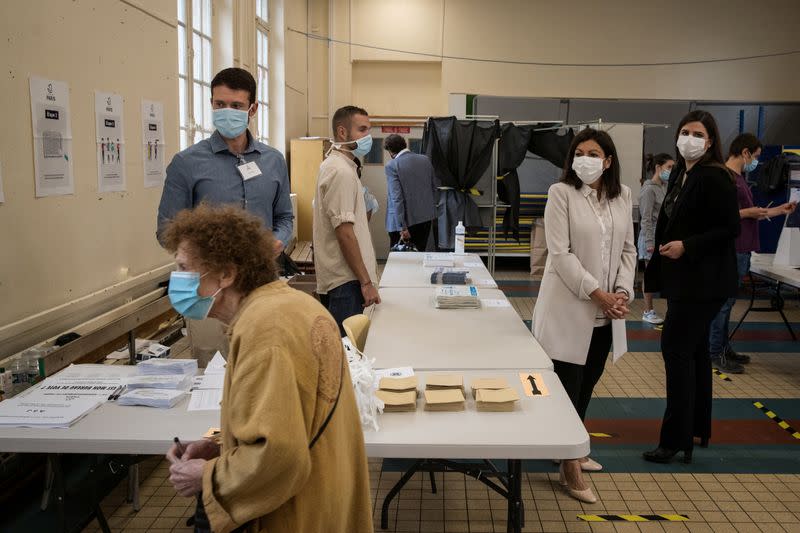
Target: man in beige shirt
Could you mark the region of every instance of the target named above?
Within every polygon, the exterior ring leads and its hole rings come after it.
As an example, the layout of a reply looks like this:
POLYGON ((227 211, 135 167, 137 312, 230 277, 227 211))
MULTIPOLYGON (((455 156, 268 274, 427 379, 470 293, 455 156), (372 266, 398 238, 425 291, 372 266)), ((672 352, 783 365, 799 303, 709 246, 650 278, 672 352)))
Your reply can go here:
POLYGON ((352 106, 346 106, 336 111, 332 120, 334 143, 328 156, 321 165, 318 176, 313 215, 313 235, 314 259, 317 281, 317 290, 322 302, 335 319, 344 337, 342 322, 348 317, 361 313, 366 306, 381 303, 377 288, 376 260, 368 225, 367 212, 358 173, 357 157, 364 157, 370 150, 372 143, 369 118, 366 110, 352 106))

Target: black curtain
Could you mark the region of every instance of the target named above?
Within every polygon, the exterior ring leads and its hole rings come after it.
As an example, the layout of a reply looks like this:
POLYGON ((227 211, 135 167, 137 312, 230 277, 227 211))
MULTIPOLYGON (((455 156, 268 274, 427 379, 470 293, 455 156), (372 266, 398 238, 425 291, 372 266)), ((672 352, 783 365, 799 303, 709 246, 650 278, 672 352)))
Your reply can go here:
POLYGON ((498 194, 500 201, 510 206, 505 212, 503 220, 503 229, 506 236, 511 232, 515 240, 519 241, 520 184, 517 170, 524 160, 525 156, 528 151, 550 162, 560 168, 564 165, 569 147, 575 134, 571 128, 563 135, 559 135, 557 130, 552 129, 558 125, 554 123, 543 123, 518 126, 512 123, 505 123, 501 129, 501 137, 499 143, 499 162, 498 171, 502 179, 498 181, 498 194))
POLYGON ((478 228, 482 226, 479 210, 470 193, 490 164, 494 142, 500 135, 499 121, 458 120, 454 117, 428 118, 423 134, 423 152, 430 158, 440 185, 451 189, 442 190, 437 208, 438 224, 438 247, 445 249, 453 248, 454 229, 459 219, 468 228, 478 228))

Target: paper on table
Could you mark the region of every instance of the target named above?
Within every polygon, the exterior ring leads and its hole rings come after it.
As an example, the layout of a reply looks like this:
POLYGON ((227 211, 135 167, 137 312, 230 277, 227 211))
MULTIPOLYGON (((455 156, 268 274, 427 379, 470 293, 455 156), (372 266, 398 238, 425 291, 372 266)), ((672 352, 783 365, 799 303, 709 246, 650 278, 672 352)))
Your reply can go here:
POLYGON ((491 307, 502 308, 511 307, 511 303, 505 299, 481 299, 481 303, 483 307, 491 307))
POLYGON ((616 319, 612 321, 612 339, 613 353, 612 360, 615 364, 628 350, 626 331, 626 323, 624 319, 616 319))
POLYGON ((383 377, 395 378, 402 378, 414 376, 414 371, 412 367, 398 367, 394 368, 391 368, 375 370, 375 377, 374 388, 378 390, 380 381, 383 377))
POLYGON ((196 389, 222 389, 224 385, 225 374, 206 374, 202 376, 196 376, 192 385, 193 390, 196 389))
POLYGON ((222 399, 222 389, 199 389, 192 391, 187 410, 190 411, 215 410, 220 410, 221 408, 220 403, 222 399))
POLYGON ((492 279, 479 279, 481 280, 477 280, 477 284, 484 286, 491 287, 497 287, 497 286, 496 282, 492 279))
POLYGON ((464 263, 464 267, 473 268, 478 268, 484 266, 482 262, 478 261, 477 262, 473 261, 465 261, 464 263))
POLYGON ((0 403, 0 427, 68 428, 102 403, 95 398, 81 398, 68 401, 51 400, 31 401, 26 398, 13 398, 0 403))
POLYGON ((204 374, 207 375, 216 374, 220 374, 224 375, 226 365, 226 361, 220 352, 221 351, 217 351, 211 360, 207 365, 204 374))

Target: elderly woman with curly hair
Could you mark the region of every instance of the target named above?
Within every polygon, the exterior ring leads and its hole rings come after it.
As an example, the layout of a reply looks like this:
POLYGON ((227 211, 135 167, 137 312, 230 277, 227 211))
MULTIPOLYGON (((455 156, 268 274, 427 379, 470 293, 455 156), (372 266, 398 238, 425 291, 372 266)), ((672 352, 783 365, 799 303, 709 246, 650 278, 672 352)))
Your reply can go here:
POLYGON ((171 275, 169 294, 174 307, 191 318, 215 317, 229 326, 230 344, 221 407, 221 444, 205 439, 172 447, 166 456, 171 462, 170 481, 182 496, 199 495, 195 530, 223 533, 235 530, 281 532, 372 532, 373 528, 366 455, 354 394, 338 328, 329 313, 314 299, 278 280, 274 256, 274 240, 258 219, 237 208, 203 206, 180 212, 165 229, 164 244, 174 254, 178 270, 171 275))

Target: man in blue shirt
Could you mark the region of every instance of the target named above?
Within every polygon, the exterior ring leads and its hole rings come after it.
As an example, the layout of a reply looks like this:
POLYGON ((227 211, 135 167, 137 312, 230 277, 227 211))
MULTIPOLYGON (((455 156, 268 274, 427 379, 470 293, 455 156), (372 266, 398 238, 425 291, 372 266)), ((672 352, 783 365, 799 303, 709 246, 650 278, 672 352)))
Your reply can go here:
POLYGON ((236 204, 262 219, 265 227, 272 231, 276 239, 276 254, 281 252, 292 236, 293 216, 290 198, 290 186, 285 159, 279 151, 255 140, 247 129, 248 121, 257 113, 256 82, 250 73, 240 68, 228 68, 219 72, 211 82, 213 121, 216 130, 211 136, 176 154, 166 170, 166 179, 158 211, 157 237, 161 240, 161 230, 180 210, 192 208, 204 201, 213 204, 236 204))

